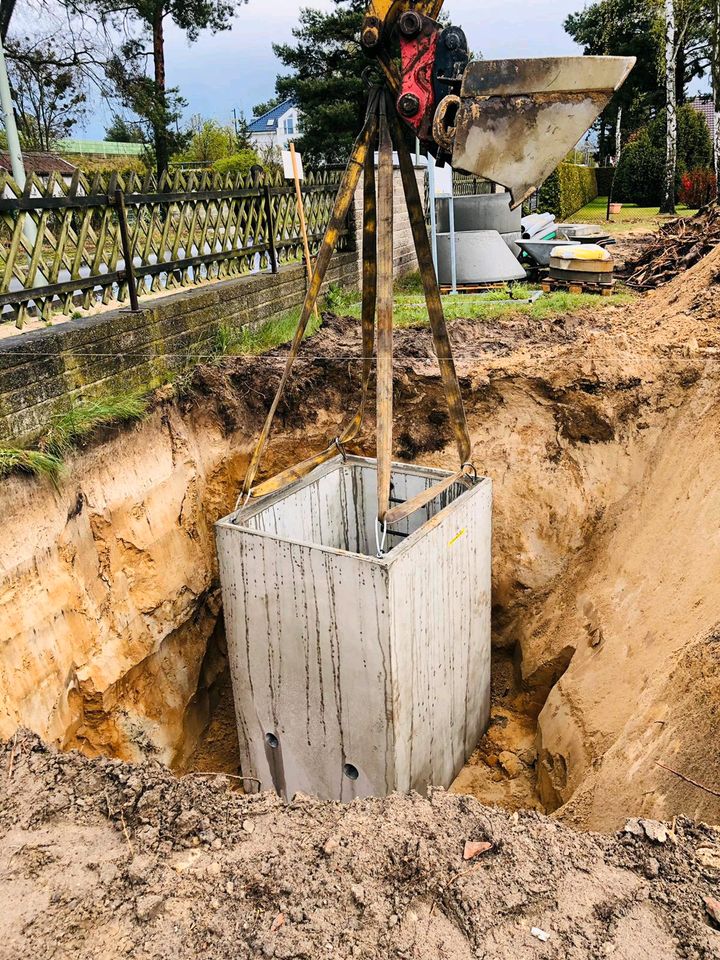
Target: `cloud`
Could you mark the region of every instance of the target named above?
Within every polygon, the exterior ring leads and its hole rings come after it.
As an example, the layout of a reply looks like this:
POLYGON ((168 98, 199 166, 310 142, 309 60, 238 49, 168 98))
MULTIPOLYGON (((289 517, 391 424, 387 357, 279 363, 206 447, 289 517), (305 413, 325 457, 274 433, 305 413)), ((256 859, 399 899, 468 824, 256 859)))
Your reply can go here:
MULTIPOLYGON (((228 123, 234 108, 249 115, 253 106, 273 95, 275 78, 284 69, 273 53, 271 44, 290 40, 302 5, 327 10, 334 8, 333 0, 307 0, 306 4, 291 0, 249 0, 248 4, 239 7, 232 30, 214 35, 204 33, 196 43, 189 45, 182 32, 169 24, 166 33, 166 60, 169 85, 177 86, 189 103, 188 116, 197 113, 228 123)), ((562 24, 567 15, 582 7, 583 0, 472 0, 446 0, 445 9, 455 23, 464 27, 472 49, 487 58, 563 55, 581 52, 563 31, 562 24)), ((88 125, 87 135, 102 135, 102 117, 88 125)))

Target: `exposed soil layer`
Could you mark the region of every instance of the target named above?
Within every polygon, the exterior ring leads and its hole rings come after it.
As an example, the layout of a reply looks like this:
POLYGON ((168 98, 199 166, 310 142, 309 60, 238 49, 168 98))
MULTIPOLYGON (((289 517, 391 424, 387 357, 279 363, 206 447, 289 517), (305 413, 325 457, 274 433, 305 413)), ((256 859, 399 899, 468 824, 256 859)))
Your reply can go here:
POLYGON ((225 779, 189 776, 179 780, 158 764, 128 765, 118 761, 52 753, 36 737, 22 732, 0 751, 0 820, 3 909, 0 913, 0 957, 12 960, 58 957, 98 960, 127 956, 137 960, 186 957, 369 958, 487 958, 550 957, 568 960, 609 957, 625 960, 705 960, 720 957, 720 933, 709 913, 720 876, 720 832, 680 817, 667 834, 658 823, 630 823, 630 831, 610 837, 577 833, 534 812, 507 814, 471 799, 434 790, 428 799, 412 796, 357 801, 345 806, 299 796, 287 807, 271 794, 245 796, 231 791, 225 779), (490 847, 471 861, 462 858, 468 840, 490 847))
MULTIPOLYGON (((720 541, 714 533, 720 508, 720 379, 716 365, 720 349, 720 249, 681 276, 628 307, 605 306, 574 316, 538 318, 516 315, 450 324, 477 466, 494 484, 493 602, 495 646, 516 655, 517 673, 496 701, 494 722, 475 757, 475 787, 487 800, 526 805, 533 801, 535 774, 542 804, 588 829, 617 829, 631 813, 670 819, 678 813, 720 823, 720 753, 713 748, 720 711, 720 541), (538 731, 533 765, 532 726, 537 715, 538 731)), ((10 736, 19 724, 31 727, 52 743, 130 760, 153 756, 184 770, 208 719, 225 660, 216 626, 219 604, 212 521, 231 510, 256 436, 282 369, 285 349, 266 357, 227 359, 195 370, 182 388, 159 395, 150 418, 131 429, 110 431, 73 457, 58 490, 18 477, 4 483, 0 503, 0 616, 4 629, 0 662, 0 735, 10 736)), ((305 342, 264 463, 266 476, 325 446, 352 412, 359 393, 358 324, 329 315, 319 335, 305 342)), ((395 430, 397 458, 449 468, 457 463, 428 330, 396 331, 395 430)), ((375 427, 372 408, 356 449, 370 455, 375 427)))
POLYGON ((537 716, 542 705, 531 691, 524 689, 519 681, 517 666, 508 650, 500 648, 494 651, 492 659, 490 720, 487 731, 450 788, 451 792, 475 796, 485 804, 497 806, 509 811, 536 809, 545 812, 537 792, 537 716))

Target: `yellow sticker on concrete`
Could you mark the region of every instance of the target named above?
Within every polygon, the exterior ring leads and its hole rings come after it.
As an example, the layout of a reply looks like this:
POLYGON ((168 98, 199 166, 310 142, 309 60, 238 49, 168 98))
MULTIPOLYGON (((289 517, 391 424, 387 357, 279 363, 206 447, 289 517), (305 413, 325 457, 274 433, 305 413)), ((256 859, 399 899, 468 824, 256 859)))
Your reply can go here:
POLYGON ((448 546, 451 547, 463 536, 467 533, 465 528, 463 528, 449 541, 448 546))

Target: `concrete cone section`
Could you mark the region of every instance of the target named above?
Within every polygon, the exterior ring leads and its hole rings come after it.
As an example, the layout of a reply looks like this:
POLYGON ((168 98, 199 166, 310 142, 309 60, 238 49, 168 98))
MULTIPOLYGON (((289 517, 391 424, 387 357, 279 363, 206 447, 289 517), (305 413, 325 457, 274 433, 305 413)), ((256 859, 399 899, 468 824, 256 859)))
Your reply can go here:
MULTIPOLYGON (((474 749, 488 722, 490 699, 491 521, 492 485, 485 477, 457 484, 387 532, 384 555, 377 557, 375 460, 338 457, 290 486, 219 521, 216 528, 227 637, 243 775, 258 778, 257 789, 273 789, 289 800, 297 791, 335 800, 427 789, 432 784, 448 787, 474 749)), ((405 501, 449 475, 445 471, 394 464, 392 478, 392 502, 405 501)))
MULTIPOLYGON (((478 230, 455 233, 455 242, 457 279, 458 284, 492 283, 526 279, 525 269, 520 265, 504 240, 498 232, 493 230, 478 230)), ((441 284, 446 285, 450 284, 452 279, 451 260, 451 235, 442 233, 437 235, 438 261, 438 279, 441 284)))

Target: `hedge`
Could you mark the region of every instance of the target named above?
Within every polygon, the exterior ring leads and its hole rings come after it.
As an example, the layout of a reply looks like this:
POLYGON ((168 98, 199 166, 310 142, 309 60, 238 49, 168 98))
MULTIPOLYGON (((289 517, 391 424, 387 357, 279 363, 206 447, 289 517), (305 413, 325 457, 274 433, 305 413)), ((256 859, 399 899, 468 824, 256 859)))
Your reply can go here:
POLYGON ((648 134, 647 128, 643 128, 635 137, 626 144, 619 161, 613 189, 613 200, 626 203, 633 203, 643 207, 651 207, 660 205, 663 190, 665 157, 664 150, 652 143, 648 134))
POLYGON ((553 213, 558 221, 563 221, 599 195, 595 169, 585 166, 567 163, 561 163, 541 187, 539 194, 539 210, 553 213))
MULTIPOLYGON (((661 203, 664 191, 666 145, 665 114, 663 109, 651 123, 637 131, 629 138, 619 160, 613 191, 613 199, 642 206, 655 206, 661 203)), ((677 110, 677 146, 676 195, 681 185, 681 177, 689 171, 712 170, 712 143, 705 120, 687 103, 677 110)))

